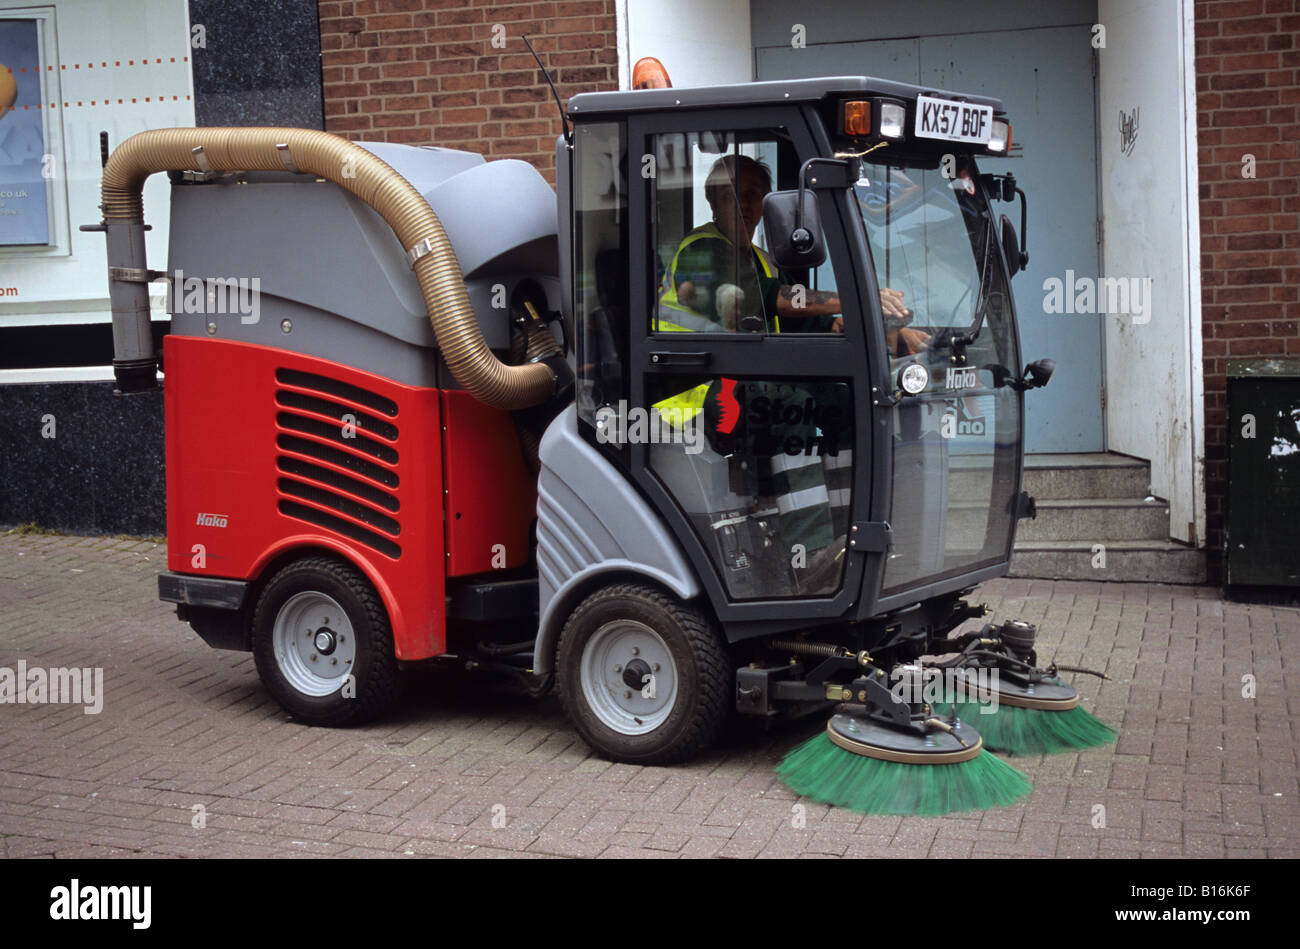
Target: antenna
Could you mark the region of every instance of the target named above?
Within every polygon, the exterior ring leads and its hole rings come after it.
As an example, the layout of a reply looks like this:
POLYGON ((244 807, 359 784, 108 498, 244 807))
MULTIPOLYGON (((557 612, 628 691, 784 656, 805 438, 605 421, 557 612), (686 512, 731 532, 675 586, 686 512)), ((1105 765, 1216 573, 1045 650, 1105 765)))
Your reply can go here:
POLYGON ((564 137, 567 144, 572 145, 572 134, 567 121, 567 117, 561 100, 550 76, 537 53, 525 33, 521 35, 524 42, 536 61, 551 90, 561 117, 564 137))

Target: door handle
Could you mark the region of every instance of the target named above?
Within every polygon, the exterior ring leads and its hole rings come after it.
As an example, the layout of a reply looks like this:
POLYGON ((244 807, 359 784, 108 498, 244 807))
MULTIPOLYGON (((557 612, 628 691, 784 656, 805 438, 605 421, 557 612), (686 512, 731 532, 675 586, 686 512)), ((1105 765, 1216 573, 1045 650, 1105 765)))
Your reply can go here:
POLYGON ((656 351, 650 354, 650 360, 653 365, 670 366, 705 367, 709 365, 712 356, 711 352, 656 351))

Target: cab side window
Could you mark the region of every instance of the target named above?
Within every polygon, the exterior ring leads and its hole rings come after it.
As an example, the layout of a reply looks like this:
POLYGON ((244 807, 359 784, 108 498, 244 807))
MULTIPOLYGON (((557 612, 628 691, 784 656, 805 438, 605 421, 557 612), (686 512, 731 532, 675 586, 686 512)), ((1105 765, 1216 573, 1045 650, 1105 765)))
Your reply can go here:
POLYGON ((778 296, 783 277, 762 246, 761 223, 763 197, 777 185, 781 144, 775 132, 700 132, 655 135, 652 153, 643 157, 642 173, 651 179, 651 245, 655 254, 654 297, 650 307, 651 332, 779 333, 778 296))
POLYGON ((574 165, 574 296, 579 330, 577 342, 578 370, 577 406, 579 415, 594 426, 597 409, 626 397, 629 335, 628 331, 629 271, 627 189, 622 172, 626 148, 621 125, 613 124, 579 125, 574 165))

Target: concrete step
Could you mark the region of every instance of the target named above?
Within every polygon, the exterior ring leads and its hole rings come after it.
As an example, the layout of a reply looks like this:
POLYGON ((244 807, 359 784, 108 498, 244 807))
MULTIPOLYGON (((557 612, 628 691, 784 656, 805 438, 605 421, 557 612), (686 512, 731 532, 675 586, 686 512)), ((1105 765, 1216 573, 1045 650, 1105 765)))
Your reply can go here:
POLYGON ((1205 552, 1170 541, 1139 540, 1115 541, 1018 541, 1013 551, 1009 576, 1024 578, 1065 579, 1182 584, 1202 584, 1206 582, 1206 565, 1205 552), (1104 566, 1094 566, 1100 553, 1104 553, 1104 566))
MULTIPOLYGON (((1041 500, 1036 501, 1037 517, 1019 520, 1017 528, 1017 541, 1061 541, 1166 540, 1169 536, 1169 514, 1167 502, 1156 500, 1099 498, 1101 499, 1041 500)), ((988 527, 989 512, 987 500, 950 500, 946 529, 950 539, 957 535, 981 538, 988 527)), ((977 539, 973 546, 978 549, 980 545, 977 539)))
POLYGON ((1046 500, 1089 498, 1143 498, 1147 496, 1150 479, 1149 463, 1113 453, 1080 453, 1076 454, 1043 454, 1027 455, 1025 459, 1024 489, 1039 501, 1046 500))
POLYGON ((1115 498, 1045 499, 1036 497, 1037 517, 1019 520, 1016 539, 1027 541, 1066 541, 1086 539, 1093 541, 1136 540, 1166 540, 1169 536, 1169 509, 1167 503, 1154 499, 1149 501, 1138 498, 1115 498))
MULTIPOLYGON (((1206 578, 1206 553, 1169 540, 1169 508, 1167 502, 1148 497, 1150 470, 1148 462, 1113 453, 1026 455, 1024 488, 1036 501, 1038 518, 1020 520, 1009 574, 1013 577, 1202 584, 1206 578), (1104 565, 1094 566, 1104 551, 1104 565)), ((988 499, 996 492, 988 456, 948 456, 946 543, 949 550, 979 548, 989 523, 988 499)))

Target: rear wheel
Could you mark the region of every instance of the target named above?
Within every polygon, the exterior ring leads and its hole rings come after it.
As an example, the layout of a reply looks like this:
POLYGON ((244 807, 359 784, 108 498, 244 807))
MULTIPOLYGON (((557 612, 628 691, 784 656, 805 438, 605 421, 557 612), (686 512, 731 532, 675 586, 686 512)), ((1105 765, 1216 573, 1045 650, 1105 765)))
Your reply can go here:
POLYGON ((561 634, 557 666, 561 696, 565 709, 580 735, 601 754, 616 761, 644 764, 661 764, 687 760, 712 745, 724 728, 732 701, 732 669, 725 650, 710 620, 700 611, 649 587, 622 583, 591 594, 572 613, 561 634))
POLYGON ((333 558, 313 557, 296 561, 277 572, 264 588, 254 612, 252 642, 254 658, 261 679, 276 700, 294 717, 310 724, 338 726, 363 723, 383 715, 392 704, 397 692, 397 667, 390 625, 385 609, 369 582, 354 567, 333 558))

